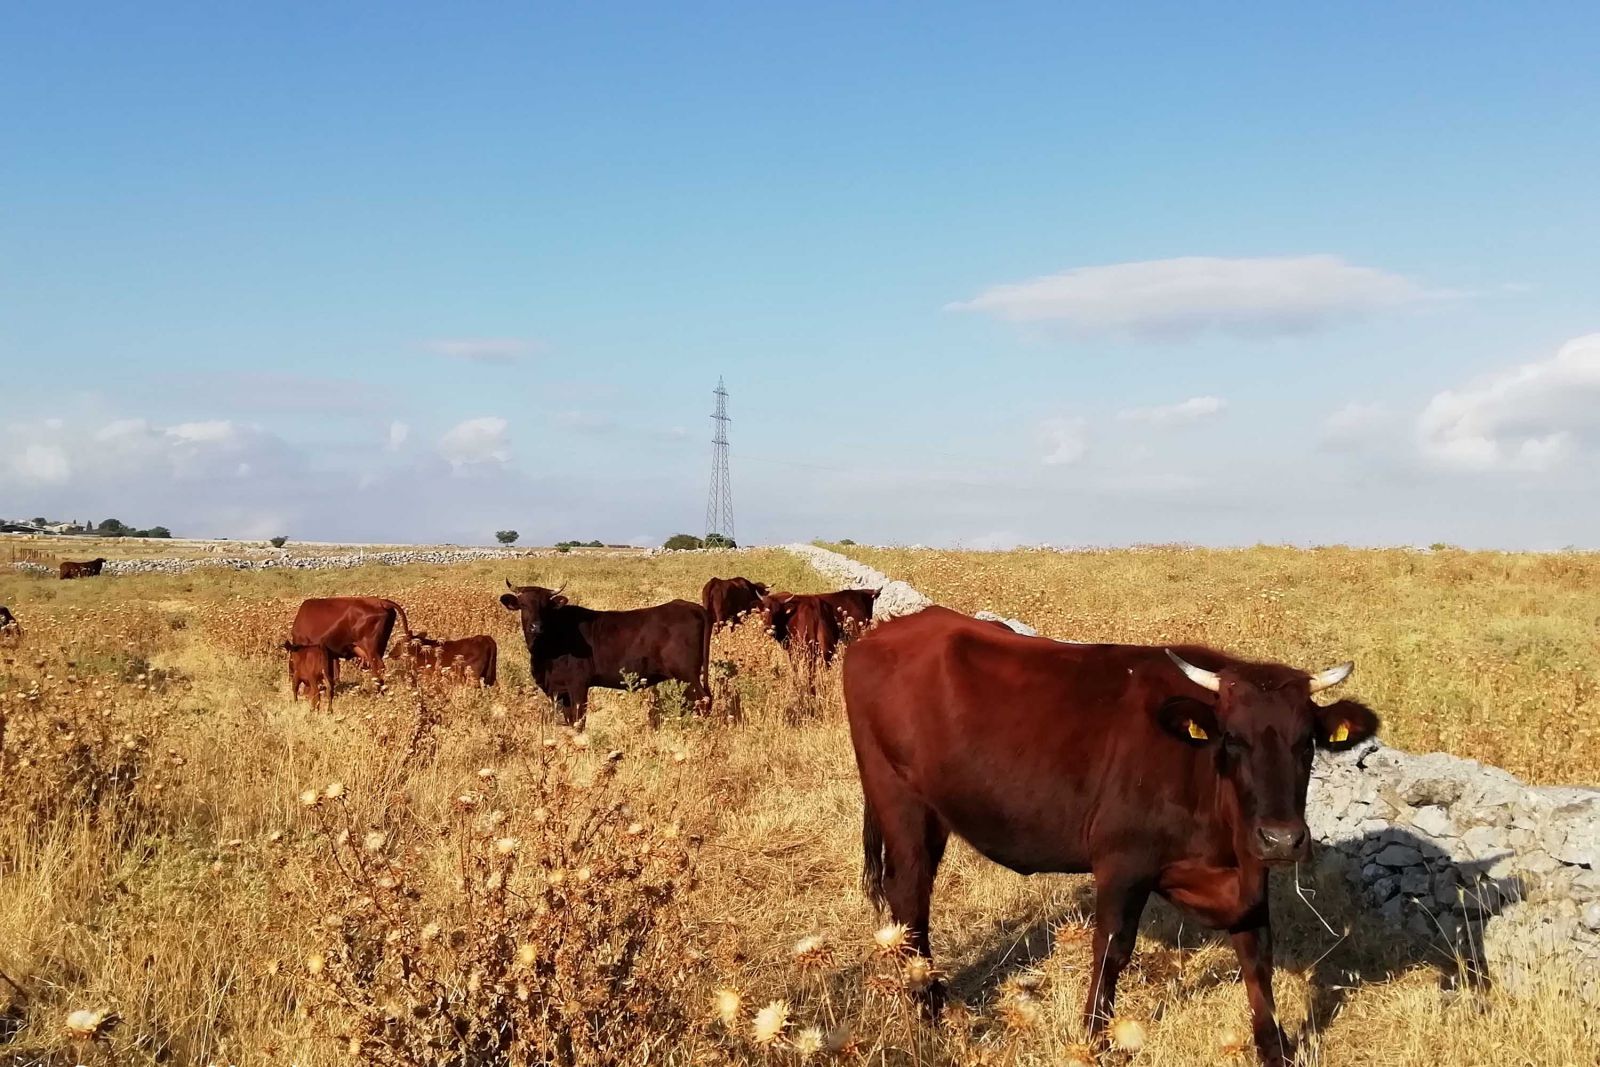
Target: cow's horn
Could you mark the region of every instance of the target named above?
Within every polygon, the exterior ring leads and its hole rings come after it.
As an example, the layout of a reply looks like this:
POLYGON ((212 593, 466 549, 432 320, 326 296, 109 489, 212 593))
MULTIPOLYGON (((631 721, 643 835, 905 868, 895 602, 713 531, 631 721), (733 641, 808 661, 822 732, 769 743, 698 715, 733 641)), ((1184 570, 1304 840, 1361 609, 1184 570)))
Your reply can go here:
POLYGON ((1213 692, 1218 692, 1220 688, 1220 677, 1217 673, 1199 668, 1187 662, 1167 648, 1166 654, 1188 679, 1200 686, 1213 692))
POLYGON ((507 588, 515 593, 515 587, 512 586, 508 579, 505 582, 507 588))
POLYGON ((1346 680, 1352 672, 1354 665, 1350 660, 1346 662, 1326 669, 1311 676, 1309 683, 1310 692, 1315 693, 1339 684, 1346 680))

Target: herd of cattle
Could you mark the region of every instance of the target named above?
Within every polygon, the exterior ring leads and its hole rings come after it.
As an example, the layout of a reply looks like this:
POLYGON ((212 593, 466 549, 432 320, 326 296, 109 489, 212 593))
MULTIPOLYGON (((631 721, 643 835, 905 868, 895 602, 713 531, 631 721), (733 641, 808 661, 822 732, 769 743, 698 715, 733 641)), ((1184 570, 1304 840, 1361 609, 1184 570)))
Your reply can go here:
MULTIPOLYGON (((701 711, 710 711, 712 698, 709 674, 711 633, 757 616, 813 686, 818 665, 831 665, 840 646, 869 626, 878 590, 843 590, 822 594, 775 593, 761 583, 738 577, 709 579, 699 605, 682 599, 640 609, 603 611, 572 604, 561 589, 507 584, 501 605, 518 613, 529 655, 532 678, 571 725, 583 725, 591 688, 632 689, 674 679, 686 684, 689 700, 701 711)), ((412 631, 404 609, 392 600, 370 597, 307 598, 298 610, 283 648, 288 654, 292 696, 307 692, 315 706, 326 692, 331 703, 341 660, 353 660, 382 683, 386 655, 415 674, 431 673, 489 687, 496 683, 497 645, 488 634, 443 641, 412 631), (388 651, 397 623, 404 635, 393 655, 388 651)))
MULTIPOLYGON (((679 600, 641 609, 605 612, 572 604, 560 589, 508 585, 499 601, 520 617, 534 681, 572 724, 583 724, 590 688, 630 688, 676 678, 709 709, 708 661, 712 630, 755 616, 809 673, 853 640, 843 663, 843 697, 863 793, 864 889, 906 927, 912 950, 928 957, 931 891, 950 834, 958 835, 984 856, 1017 872, 1092 873, 1096 887, 1096 920, 1085 1024, 1098 1035, 1112 1016, 1118 976, 1131 957, 1141 914, 1151 894, 1160 895, 1229 934, 1239 959, 1258 1053, 1268 1067, 1285 1067, 1295 1051, 1275 1016, 1268 869, 1298 863, 1310 854, 1305 805, 1314 752, 1345 750, 1377 734, 1378 717, 1358 701, 1319 704, 1311 697, 1347 679, 1351 663, 1313 673, 1279 664, 1246 661, 1208 648, 1070 643, 1026 635, 937 606, 869 628, 877 591, 849 590, 826 594, 775 593, 743 577, 708 581, 699 604, 679 600)), ((489 686, 495 683, 496 644, 487 635, 443 642, 412 632, 402 606, 382 598, 336 597, 304 601, 286 643, 294 693, 333 691, 339 660, 356 660, 381 680, 386 649, 397 622, 405 634, 398 658, 489 686)), ((937 981, 922 994, 930 1012, 943 1002, 937 981)), ((0 607, 0 630, 17 625, 0 607)))

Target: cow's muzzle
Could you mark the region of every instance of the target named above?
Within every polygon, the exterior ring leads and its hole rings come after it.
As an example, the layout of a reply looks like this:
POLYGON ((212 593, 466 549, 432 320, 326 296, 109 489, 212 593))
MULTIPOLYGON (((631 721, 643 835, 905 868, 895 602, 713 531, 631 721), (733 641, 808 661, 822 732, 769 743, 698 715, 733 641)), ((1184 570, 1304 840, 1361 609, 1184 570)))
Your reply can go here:
POLYGON ((1307 857, 1309 850, 1309 834, 1304 823, 1296 825, 1276 825, 1262 824, 1256 828, 1253 844, 1259 858, 1267 863, 1285 864, 1301 861, 1307 857))

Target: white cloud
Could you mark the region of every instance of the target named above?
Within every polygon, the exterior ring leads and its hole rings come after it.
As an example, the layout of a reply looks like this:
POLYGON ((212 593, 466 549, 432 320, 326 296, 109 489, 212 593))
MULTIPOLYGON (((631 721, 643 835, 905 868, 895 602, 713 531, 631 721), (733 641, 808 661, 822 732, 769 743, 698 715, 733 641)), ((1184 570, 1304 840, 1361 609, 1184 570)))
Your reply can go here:
POLYGON ((402 421, 396 420, 391 422, 388 430, 386 447, 388 451, 398 451, 404 444, 410 435, 410 428, 408 424, 402 421))
POLYGON ((1569 341, 1549 360, 1526 364, 1434 396, 1420 415, 1417 426, 1418 441, 1424 456, 1444 466, 1461 469, 1543 471, 1560 465, 1600 435, 1600 336, 1600 332, 1569 341))
POLYGON ((616 428, 616 422, 609 417, 586 411, 573 409, 561 412, 556 417, 557 424, 564 428, 573 429, 588 432, 604 432, 616 428))
POLYGON ((12 465, 16 476, 23 482, 38 484, 63 484, 71 479, 72 466, 65 452, 58 446, 42 444, 29 444, 14 457, 12 465))
POLYGON ((475 465, 508 463, 510 458, 508 423, 503 417, 487 416, 463 421, 445 433, 439 441, 439 453, 458 471, 475 465))
POLYGON ((1199 396, 1172 404, 1128 409, 1119 412, 1118 417, 1123 420, 1159 424, 1191 422, 1219 414, 1226 406, 1226 400, 1212 396, 1199 396))
POLYGON ((1392 445, 1396 420, 1395 414, 1383 404, 1375 402, 1351 402, 1330 413, 1323 421, 1319 442, 1323 447, 1336 450, 1357 451, 1392 445))
POLYGON ((1213 331, 1230 335, 1261 336, 1302 333, 1331 326, 1336 322, 1437 296, 1405 277, 1373 268, 1352 265, 1333 255, 1249 258, 1189 257, 1082 267, 1017 283, 991 286, 970 300, 949 304, 947 310, 984 312, 1017 323, 1056 322, 1083 334, 1126 336, 1147 340, 1186 340, 1213 331))
POLYGON ((436 354, 450 358, 486 364, 502 364, 514 362, 537 349, 537 343, 529 340, 512 338, 456 338, 429 341, 427 347, 436 354))
POLYGON ((168 436, 179 442, 215 444, 232 440, 238 434, 235 425, 228 420, 212 420, 208 421, 185 423, 172 426, 165 431, 168 436))
POLYGON ((1084 459, 1088 452, 1088 432, 1085 420, 1078 418, 1053 418, 1042 421, 1038 428, 1038 436, 1045 451, 1042 461, 1045 465, 1058 466, 1072 465, 1084 459))

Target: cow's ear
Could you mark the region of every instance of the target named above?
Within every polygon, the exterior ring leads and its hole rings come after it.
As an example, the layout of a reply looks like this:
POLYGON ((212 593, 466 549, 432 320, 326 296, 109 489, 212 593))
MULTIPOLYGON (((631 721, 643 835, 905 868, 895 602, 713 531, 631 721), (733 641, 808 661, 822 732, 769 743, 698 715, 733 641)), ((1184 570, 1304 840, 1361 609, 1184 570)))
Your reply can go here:
POLYGON ((1213 706, 1204 702, 1190 697, 1174 696, 1166 699, 1156 710, 1156 718, 1162 729, 1172 736, 1190 745, 1199 747, 1220 739, 1221 732, 1213 706))
POLYGON ((564 595, 558 593, 551 596, 548 601, 549 605, 558 607, 562 606, 566 606, 570 603, 564 595))
POLYGON ((520 610, 521 605, 519 597, 512 593, 506 593, 501 595, 499 599, 503 606, 510 610, 520 610))
POLYGON ((1316 720, 1316 740, 1321 747, 1333 751, 1341 751, 1352 747, 1376 735, 1380 725, 1379 717, 1366 705, 1350 700, 1341 700, 1329 705, 1313 707, 1316 720))

